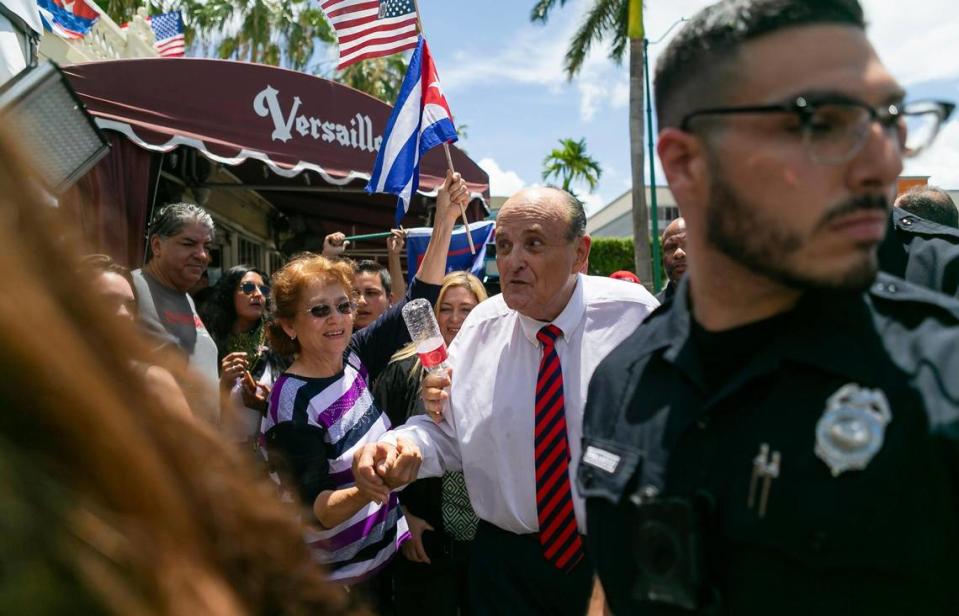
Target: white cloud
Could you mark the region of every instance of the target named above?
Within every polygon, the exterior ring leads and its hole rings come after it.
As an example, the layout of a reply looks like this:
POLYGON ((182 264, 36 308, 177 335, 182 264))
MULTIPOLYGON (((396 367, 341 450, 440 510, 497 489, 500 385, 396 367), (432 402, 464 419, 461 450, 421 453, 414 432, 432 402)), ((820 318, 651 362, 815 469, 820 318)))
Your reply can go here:
POLYGON ((608 59, 609 45, 605 41, 595 46, 585 60, 582 69, 573 80, 569 81, 563 69, 565 54, 570 40, 590 4, 585 0, 574 0, 563 9, 555 11, 549 23, 544 25, 526 23, 503 38, 510 42, 493 54, 460 52, 454 55, 454 61, 441 75, 445 89, 449 92, 460 90, 473 90, 493 84, 510 83, 545 87, 550 93, 559 94, 572 85, 579 95, 581 121, 589 122, 606 106, 619 109, 628 103, 629 86, 626 66, 620 66, 608 59))
POLYGON ((907 161, 904 175, 915 175, 930 176, 929 183, 948 189, 959 189, 959 122, 953 121, 944 126, 936 141, 931 148, 916 159, 907 161))
POLYGON ((929 80, 959 77, 959 57, 955 34, 955 20, 948 18, 956 12, 954 0, 926 0, 911 3, 906 9, 902 3, 885 0, 863 0, 864 8, 869 25, 868 33, 880 56, 896 78, 907 85, 929 80))
POLYGON ((578 194, 578 195, 583 203, 586 214, 590 216, 607 204, 607 200, 599 194, 578 194))
POLYGON ((503 170, 493 158, 484 158, 479 161, 479 166, 488 173, 490 180, 490 191, 492 196, 510 196, 527 185, 519 175, 513 171, 509 171, 503 170))

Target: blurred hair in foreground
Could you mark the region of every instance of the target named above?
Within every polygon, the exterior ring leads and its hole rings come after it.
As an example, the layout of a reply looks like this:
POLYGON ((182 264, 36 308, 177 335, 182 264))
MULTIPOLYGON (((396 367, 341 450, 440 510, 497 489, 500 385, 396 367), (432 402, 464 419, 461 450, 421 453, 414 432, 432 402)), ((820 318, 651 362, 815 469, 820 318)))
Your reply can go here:
POLYGON ((0 295, 0 370, 0 554, 0 611, 13 614, 106 613, 132 615, 341 614, 347 610, 344 596, 324 581, 322 571, 311 563, 294 511, 280 504, 269 485, 257 478, 245 459, 201 422, 174 415, 148 393, 134 360, 156 362, 134 332, 106 318, 71 265, 83 251, 48 200, 33 191, 32 175, 7 136, 0 133, 0 271, 4 272, 6 291, 0 295))

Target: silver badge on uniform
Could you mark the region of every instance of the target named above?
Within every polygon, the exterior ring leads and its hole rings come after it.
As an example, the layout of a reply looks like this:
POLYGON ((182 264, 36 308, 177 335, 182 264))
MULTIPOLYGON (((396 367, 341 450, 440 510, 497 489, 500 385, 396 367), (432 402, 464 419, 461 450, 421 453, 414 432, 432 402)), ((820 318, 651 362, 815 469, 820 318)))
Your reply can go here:
POLYGON ((882 391, 863 388, 858 385, 850 383, 841 388, 827 400, 825 412, 817 423, 815 453, 830 469, 834 477, 848 470, 863 470, 880 450, 883 444, 885 428, 892 418, 887 399, 882 391))

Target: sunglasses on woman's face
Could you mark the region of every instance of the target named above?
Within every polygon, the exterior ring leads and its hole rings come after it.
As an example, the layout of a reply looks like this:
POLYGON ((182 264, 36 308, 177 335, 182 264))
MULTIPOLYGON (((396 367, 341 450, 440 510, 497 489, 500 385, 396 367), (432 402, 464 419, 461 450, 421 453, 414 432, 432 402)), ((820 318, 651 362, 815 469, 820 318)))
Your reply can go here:
MULTIPOLYGON (((308 312, 315 318, 321 319, 329 317, 332 313, 333 309, 331 306, 324 304, 319 304, 310 308, 308 312)), ((344 300, 335 306, 336 311, 344 315, 352 314, 355 305, 349 300, 344 300)))
POLYGON ((265 296, 268 296, 270 292, 270 287, 265 285, 257 285, 252 282, 244 282, 239 286, 240 291, 246 295, 252 295, 258 287, 261 294, 265 296))

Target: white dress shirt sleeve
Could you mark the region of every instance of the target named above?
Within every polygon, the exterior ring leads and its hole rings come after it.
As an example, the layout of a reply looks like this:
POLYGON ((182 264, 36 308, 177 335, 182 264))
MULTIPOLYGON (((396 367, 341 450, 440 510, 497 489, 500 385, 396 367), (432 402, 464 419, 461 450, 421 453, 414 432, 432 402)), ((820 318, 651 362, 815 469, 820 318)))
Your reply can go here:
POLYGON ((438 425, 426 415, 416 415, 410 418, 401 426, 384 434, 380 441, 389 443, 395 446, 398 438, 404 438, 413 442, 420 450, 423 460, 417 478, 440 477, 446 472, 462 470, 462 462, 458 439, 449 421, 449 403, 444 411, 445 419, 438 425))

